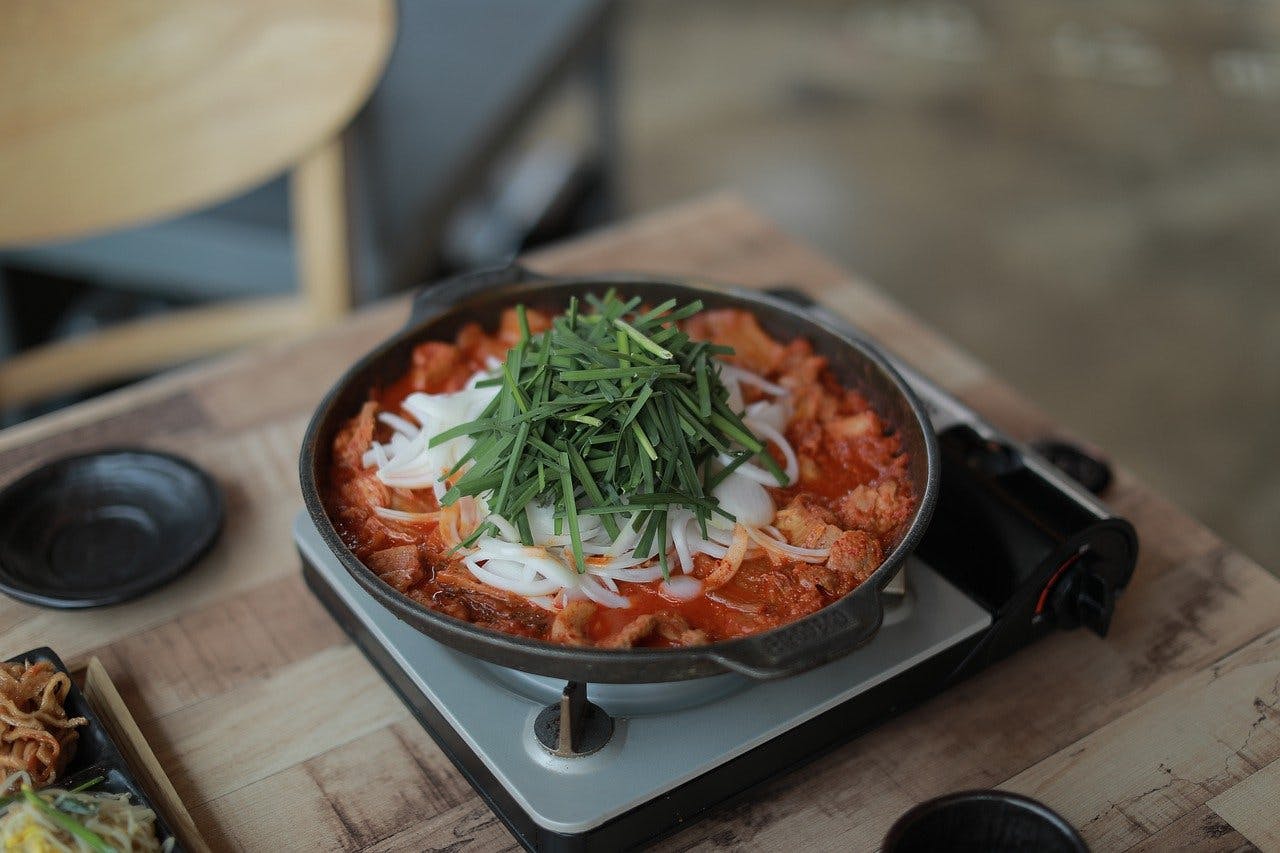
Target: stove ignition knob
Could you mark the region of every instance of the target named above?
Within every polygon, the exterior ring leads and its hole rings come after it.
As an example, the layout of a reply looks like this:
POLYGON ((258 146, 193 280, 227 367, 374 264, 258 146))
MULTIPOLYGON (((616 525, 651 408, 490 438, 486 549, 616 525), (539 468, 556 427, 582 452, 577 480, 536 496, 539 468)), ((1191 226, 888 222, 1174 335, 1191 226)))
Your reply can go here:
POLYGON ((1092 570, 1090 557, 1086 554, 1067 570, 1055 585, 1052 592, 1053 610, 1057 624, 1062 628, 1069 629, 1082 624, 1101 636, 1106 636, 1114 609, 1115 592, 1111 581, 1104 576, 1092 570))

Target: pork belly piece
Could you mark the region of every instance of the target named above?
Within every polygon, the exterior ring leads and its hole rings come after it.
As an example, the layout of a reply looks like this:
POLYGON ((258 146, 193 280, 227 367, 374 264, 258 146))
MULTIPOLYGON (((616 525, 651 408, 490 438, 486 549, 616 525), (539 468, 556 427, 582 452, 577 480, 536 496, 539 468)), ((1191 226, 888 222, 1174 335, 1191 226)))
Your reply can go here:
POLYGON ((344 424, 335 437, 333 445, 333 455, 335 463, 341 467, 356 471, 364 470, 363 455, 370 447, 376 425, 377 403, 370 401, 364 404, 358 414, 344 424))
POLYGON ((410 381, 412 388, 416 391, 434 394, 459 391, 464 386, 466 380, 459 369, 464 362, 464 357, 459 347, 448 343, 436 341, 428 341, 413 348, 410 381))
POLYGON ((521 636, 540 637, 545 636, 551 623, 551 614, 535 605, 522 596, 492 587, 477 580, 464 570, 460 570, 454 562, 436 568, 433 579, 437 588, 424 587, 421 595, 415 589, 411 596, 432 608, 480 626, 521 636))
POLYGON ((852 576, 856 581, 855 586, 867 580, 883 562, 883 554, 878 540, 871 534, 861 530, 850 530, 841 534, 831 546, 831 553, 827 564, 828 568, 839 573, 852 576))
POLYGON ((775 517, 774 524, 792 545, 804 548, 829 548, 844 531, 834 524, 835 516, 804 493, 798 495, 783 509, 779 511, 775 517))
POLYGON ((391 502, 391 490, 378 479, 376 472, 371 468, 357 474, 343 483, 338 491, 343 509, 359 510, 356 518, 361 519, 373 513, 374 508, 390 506, 391 502))
POLYGON ((852 415, 834 418, 825 423, 824 427, 829 436, 840 441, 846 441, 883 434, 884 428, 877 414, 869 409, 852 415))
POLYGON ((416 544, 407 544, 384 549, 369 554, 365 561, 366 565, 385 582, 402 593, 423 580, 424 574, 416 544))
POLYGON ((670 642, 684 646, 703 645, 709 641, 705 632, 691 627, 685 618, 676 614, 664 613, 651 613, 638 616, 617 632, 601 641, 598 645, 603 648, 631 648, 655 635, 670 642))
POLYGON ((839 519, 845 527, 872 532, 882 537, 890 535, 906 520, 913 508, 913 500, 896 479, 886 479, 874 485, 859 485, 848 493, 838 504, 839 519))
POLYGON ((569 603, 556 615, 551 627, 549 637, 551 641, 578 646, 591 645, 587 632, 587 625, 596 612, 596 605, 590 601, 578 600, 569 603))
POLYGON ((719 344, 733 346, 735 353, 726 360, 766 377, 773 374, 779 369, 786 354, 785 348, 766 333, 759 325, 754 315, 748 312, 732 309, 705 311, 691 318, 686 325, 686 330, 693 338, 701 340, 713 340, 719 344))

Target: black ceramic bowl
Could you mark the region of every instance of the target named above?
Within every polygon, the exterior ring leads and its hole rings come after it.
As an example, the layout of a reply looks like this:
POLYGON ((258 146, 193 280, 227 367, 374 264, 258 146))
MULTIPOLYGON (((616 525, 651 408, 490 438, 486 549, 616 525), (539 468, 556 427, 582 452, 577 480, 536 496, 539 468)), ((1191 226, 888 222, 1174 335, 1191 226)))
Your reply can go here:
POLYGON ((952 853, 1088 853, 1088 848, 1073 827, 1063 818, 1043 804, 1024 796, 1000 790, 979 790, 954 793, 922 803, 904 814, 890 830, 884 841, 883 853, 929 853, 934 850, 952 853))
POLYGON ((217 486, 206 473, 180 457, 143 449, 112 449, 61 458, 37 468, 0 491, 0 590, 28 603, 57 608, 85 608, 124 602, 166 583, 191 567, 212 546, 223 521, 223 503, 217 486))
POLYGON ((916 545, 931 517, 938 490, 937 442, 920 401, 872 344, 826 325, 789 302, 755 291, 683 280, 627 274, 551 278, 514 266, 464 276, 424 288, 417 296, 407 325, 356 363, 321 402, 306 432, 300 457, 300 479, 306 507, 321 536, 347 571, 373 598, 410 626, 459 651, 500 665, 555 678, 593 682, 644 683, 684 680, 731 671, 762 679, 792 675, 842 656, 870 640, 882 622, 881 591, 916 545), (782 341, 805 337, 843 383, 860 390, 899 438, 908 457, 908 476, 920 505, 871 578, 847 595, 817 612, 773 630, 742 638, 680 649, 604 649, 571 647, 488 630, 432 610, 395 591, 358 560, 342 540, 327 514, 325 499, 333 440, 343 423, 356 413, 371 391, 404 374, 414 346, 426 340, 451 340, 467 322, 494 329, 502 310, 520 303, 554 313, 564 310, 571 296, 602 293, 610 287, 654 305, 672 297, 684 302, 700 299, 707 308, 738 308, 753 312, 765 330, 782 341))

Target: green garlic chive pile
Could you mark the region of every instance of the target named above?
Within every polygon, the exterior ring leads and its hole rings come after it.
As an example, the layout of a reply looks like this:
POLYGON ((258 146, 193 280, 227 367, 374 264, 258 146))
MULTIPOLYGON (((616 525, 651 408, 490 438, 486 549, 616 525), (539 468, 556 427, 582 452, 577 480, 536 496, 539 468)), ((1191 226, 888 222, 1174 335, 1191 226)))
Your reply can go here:
MULTIPOLYGON (((516 307, 522 338, 509 352, 499 376, 481 381, 477 387, 499 387, 499 392, 477 419, 432 437, 431 447, 466 434, 475 442, 445 479, 470 466, 442 498, 442 505, 487 492, 490 511, 514 523, 525 545, 534 545, 525 508, 531 503, 553 505, 557 536, 567 527, 577 571, 586 571, 577 520, 583 515, 596 515, 613 540, 630 520, 640 534, 634 553, 648 556, 656 546, 663 570, 667 574, 665 539, 669 511, 682 507, 694 512, 705 537, 708 517, 714 512, 731 519, 711 493, 738 466, 755 458, 785 486, 788 478, 730 405, 715 356, 733 354, 730 347, 691 340, 676 324, 703 310, 699 300, 680 307, 674 298, 640 314, 638 297, 623 301, 612 289, 602 299, 587 295, 585 313, 575 296, 546 332, 530 335, 524 306, 516 307), (727 466, 715 462, 721 453, 732 458, 727 466)), ((497 526, 485 521, 461 543, 468 547, 497 526)))

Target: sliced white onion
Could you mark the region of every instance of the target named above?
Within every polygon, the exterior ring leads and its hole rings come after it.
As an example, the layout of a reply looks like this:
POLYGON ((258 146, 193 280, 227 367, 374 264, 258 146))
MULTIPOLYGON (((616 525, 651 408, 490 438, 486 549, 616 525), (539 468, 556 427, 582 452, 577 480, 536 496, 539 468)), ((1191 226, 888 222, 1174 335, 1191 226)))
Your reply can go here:
POLYGON ((732 523, 725 527, 721 527, 709 524, 707 530, 708 538, 713 542, 717 544, 727 546, 732 544, 733 538, 733 530, 734 524, 732 523))
POLYGON ((702 595, 704 584, 698 579, 693 577, 677 575, 671 577, 662 583, 659 588, 662 595, 681 601, 690 601, 702 595))
POLYGON ((424 481, 432 485, 438 481, 441 472, 434 469, 420 467, 390 472, 385 468, 381 469, 378 474, 379 480, 393 487, 402 487, 402 481, 424 481))
MULTIPOLYGON (((778 487, 782 485, 773 474, 751 463, 744 463, 738 465, 734 470, 734 474, 738 474, 766 486, 778 487)), ((726 454, 720 454, 718 458, 721 464, 727 466, 733 462, 733 458, 726 454)))
MULTIPOLYGON (((748 478, 740 476, 735 472, 724 479, 713 491, 713 495, 719 502, 721 509, 733 516, 737 523, 753 527, 764 526, 773 520, 775 509, 772 499, 762 485, 748 478)), ((734 522, 717 513, 712 513, 708 523, 715 527, 732 529, 734 522)))
POLYGON ((627 598, 609 590, 600 585, 599 581, 590 576, 584 576, 577 587, 589 598, 597 603, 610 608, 627 608, 631 602, 627 598))
POLYGON ((633 567, 642 565, 650 561, 650 557, 630 556, 608 557, 605 555, 597 555, 595 559, 588 562, 587 564, 589 568, 596 567, 608 569, 612 570, 617 569, 628 569, 633 567), (599 559, 602 557, 607 557, 606 559, 599 559))
MULTIPOLYGON (((513 580, 523 580, 523 564, 514 561, 490 559, 484 562, 483 569, 489 573, 513 580)), ((480 565, 480 561, 473 554, 463 559, 469 565, 480 565)))
POLYGON ((830 554, 830 548, 817 549, 803 548, 769 536, 758 529, 745 528, 749 537, 763 547, 766 551, 773 550, 800 561, 812 563, 822 563, 828 561, 830 554))
POLYGON ((426 451, 431 437, 430 432, 425 428, 419 431, 397 450, 387 466, 383 467, 381 473, 385 474, 407 469, 417 466, 422 468, 423 462, 418 457, 426 451))
POLYGON ((509 560, 533 566, 544 577, 557 581, 562 586, 575 586, 579 577, 576 571, 559 561, 544 548, 508 542, 489 536, 483 536, 477 541, 473 555, 478 559, 490 559, 509 560))
MULTIPOLYGON (((745 422, 749 429, 777 445, 783 454, 785 462, 784 471, 788 478, 788 485, 794 484, 799 476, 799 469, 797 456, 790 443, 782 433, 766 422, 753 419, 745 422)), ((769 473, 770 478, 775 486, 778 485, 776 477, 769 473)))
POLYGON ((503 538, 509 541, 519 541, 520 535, 514 526, 504 518, 496 513, 491 513, 483 520, 493 524, 503 538))
POLYGON ((677 563, 681 570, 687 573, 692 572, 694 566, 692 553, 688 537, 688 526, 694 519, 692 514, 685 510, 676 510, 669 515, 669 532, 677 557, 677 563))
POLYGON ((400 416, 390 412, 381 412, 378 416, 378 420, 386 424, 396 431, 410 437, 416 435, 419 430, 419 428, 407 420, 400 416))
POLYGON ((788 389, 780 385, 775 384, 752 372, 732 364, 720 363, 722 377, 732 379, 738 382, 754 386, 776 397, 786 396, 790 393, 788 389))
MULTIPOLYGON (((699 536, 694 535, 689 537, 689 542, 691 550, 697 553, 702 553, 717 559, 723 558, 727 553, 727 546, 703 539, 699 536)), ((714 529, 709 526, 708 534, 714 529)))
POLYGON ((481 582, 500 589, 526 596, 537 596, 546 595, 554 592, 562 586, 557 581, 545 579, 538 581, 529 582, 514 578, 488 570, 487 566, 483 566, 473 557, 464 558, 464 563, 473 576, 481 582))
POLYGON ((790 413, 790 406, 781 401, 759 400, 746 407, 744 421, 766 424, 780 431, 785 429, 790 413))
POLYGON ((588 567, 588 573, 594 576, 628 582, 641 583, 657 580, 664 576, 660 564, 645 568, 624 568, 588 567))
POLYGON ((389 487, 396 488, 413 489, 426 488, 430 488, 434 486, 436 482, 436 478, 417 475, 419 476, 403 476, 399 477, 391 476, 384 476, 380 475, 379 480, 389 487))
POLYGON ((606 552, 612 556, 631 552, 643 531, 634 528, 634 523, 638 514, 633 514, 625 519, 621 524, 621 530, 618 537, 608 548, 606 552))
MULTIPOLYGON (((608 542, 608 536, 602 531, 595 531, 594 540, 583 540, 583 549, 585 554, 593 556, 609 558, 609 564, 613 565, 622 560, 634 560, 634 564, 639 564, 647 561, 650 557, 638 557, 634 555, 634 544, 640 533, 633 533, 624 527, 619 534, 618 540, 612 543, 608 542), (620 542, 624 547, 619 547, 620 542)), ((564 535, 565 544, 569 542, 569 537, 564 535)))
POLYGON ((554 535, 554 508, 549 505, 544 505, 531 502, 527 504, 525 509, 531 533, 535 542, 545 542, 554 535))
POLYGON ((440 518, 440 512, 432 512, 418 513, 402 511, 384 507, 375 507, 374 511, 377 516, 391 520, 411 523, 418 522, 438 521, 440 518))

